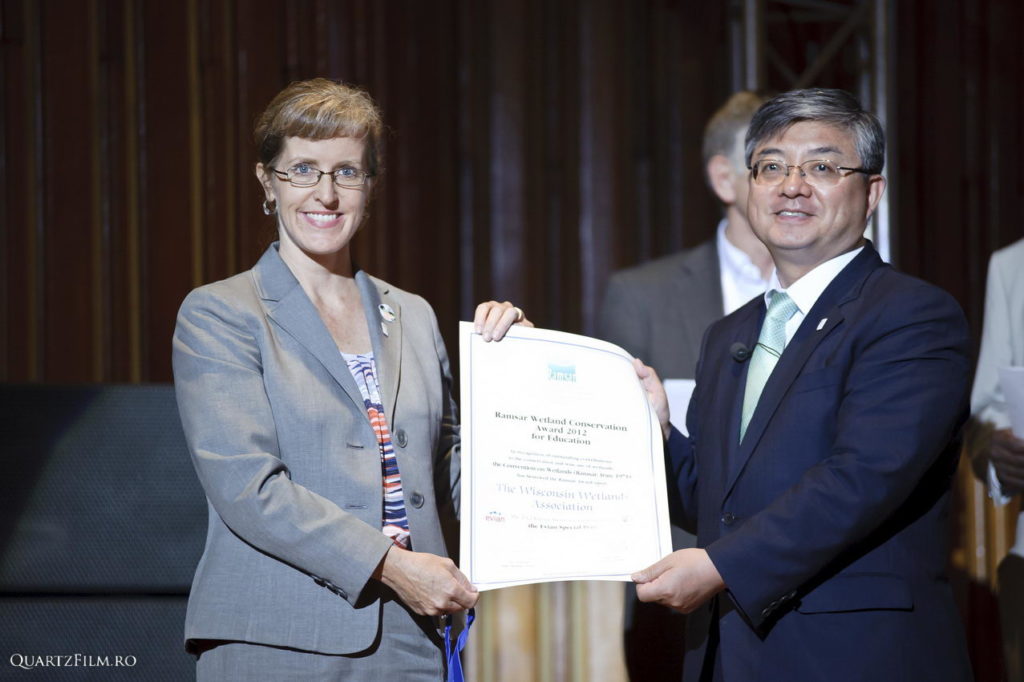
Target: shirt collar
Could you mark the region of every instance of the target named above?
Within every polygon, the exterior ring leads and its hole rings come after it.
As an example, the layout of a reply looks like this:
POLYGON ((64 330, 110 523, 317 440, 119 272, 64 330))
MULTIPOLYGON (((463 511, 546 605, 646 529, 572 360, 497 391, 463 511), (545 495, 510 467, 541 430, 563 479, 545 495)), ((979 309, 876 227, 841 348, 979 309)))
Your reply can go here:
POLYGON ((770 276, 765 298, 766 307, 770 302, 772 291, 785 291, 797 305, 802 315, 807 315, 820 296, 832 281, 865 247, 862 246, 844 253, 820 264, 801 277, 787 289, 782 288, 776 268, 770 276))

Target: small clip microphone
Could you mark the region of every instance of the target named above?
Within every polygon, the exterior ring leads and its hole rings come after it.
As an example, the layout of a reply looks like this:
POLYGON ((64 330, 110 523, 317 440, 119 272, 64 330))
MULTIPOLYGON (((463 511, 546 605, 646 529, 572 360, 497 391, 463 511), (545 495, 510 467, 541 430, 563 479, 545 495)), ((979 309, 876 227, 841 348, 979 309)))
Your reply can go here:
POLYGON ((737 341, 730 346, 730 353, 734 361, 741 363, 747 360, 751 357, 752 352, 744 343, 737 341))

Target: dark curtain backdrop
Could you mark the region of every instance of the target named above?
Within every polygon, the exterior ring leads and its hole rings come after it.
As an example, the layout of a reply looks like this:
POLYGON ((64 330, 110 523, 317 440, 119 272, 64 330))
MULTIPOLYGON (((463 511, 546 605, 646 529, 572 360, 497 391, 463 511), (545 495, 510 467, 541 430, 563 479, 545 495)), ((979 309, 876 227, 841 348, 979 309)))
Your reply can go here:
MULTIPOLYGON (((703 180, 698 148, 704 120, 729 93, 728 3, 652 0, 624 3, 607 0, 382 2, 195 0, 173 3, 138 0, 1 0, 0 176, 4 189, 0 231, 5 292, 0 303, 0 381, 164 381, 170 378, 168 346, 176 307, 190 288, 249 268, 273 235, 272 222, 260 212, 261 193, 253 175, 252 121, 274 93, 290 80, 323 75, 362 85, 379 101, 391 131, 385 156, 386 172, 355 250, 363 268, 431 300, 451 344, 457 319, 469 317, 476 302, 492 297, 515 300, 541 325, 590 333, 606 275, 612 270, 698 243, 712 234, 718 213, 703 180)), ((900 267, 951 290, 979 330, 985 270, 989 253, 1024 234, 1022 140, 1023 8, 1014 0, 945 1, 903 0, 896 3, 894 85, 896 115, 890 126, 894 258, 900 267)))
MULTIPOLYGON (((729 3, 673 0, 486 0, 386 1, 268 0, 0 0, 0 180, 4 191, 0 213, 0 382, 161 382, 170 380, 170 339, 178 304, 191 288, 235 273, 253 264, 274 234, 253 171, 252 120, 277 90, 291 80, 322 75, 362 85, 379 101, 389 126, 384 177, 373 200, 371 220, 357 239, 357 259, 368 270, 431 301, 454 353, 456 323, 487 298, 512 299, 539 325, 592 333, 604 280, 614 270, 697 243, 712 235, 719 213, 703 181, 699 152, 703 121, 730 92, 729 3)), ((947 288, 961 301, 975 331, 980 331, 986 264, 991 251, 1024 236, 1024 95, 1024 5, 1016 0, 894 0, 892 86, 895 102, 889 130, 894 260, 903 269, 947 288)), ((993 615, 989 607, 968 611, 968 633, 990 633, 993 615)), ((786 35, 769 26, 766 39, 786 35)))
POLYGON ((261 214, 251 130, 254 118, 283 84, 320 74, 362 85, 379 101, 390 129, 385 158, 386 174, 373 200, 372 217, 356 243, 357 260, 368 271, 424 296, 436 307, 447 341, 454 345, 457 319, 468 319, 476 303, 489 298, 512 299, 540 325, 591 332, 603 282, 611 270, 699 242, 713 233, 718 211, 704 188, 699 152, 702 124, 729 91, 726 3, 525 1, 369 2, 198 0, 176 3, 121 0, 3 1, 3 235, 6 294, 3 299, 0 377, 9 381, 169 381, 169 343, 177 306, 190 288, 251 267, 273 234, 271 219, 261 214))

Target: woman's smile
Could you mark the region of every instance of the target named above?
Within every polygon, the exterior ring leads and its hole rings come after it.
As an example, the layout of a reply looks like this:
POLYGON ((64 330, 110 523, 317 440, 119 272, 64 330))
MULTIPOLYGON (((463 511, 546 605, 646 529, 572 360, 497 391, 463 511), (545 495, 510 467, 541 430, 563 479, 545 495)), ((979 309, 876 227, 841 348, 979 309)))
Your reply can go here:
POLYGON ((337 212, 308 211, 301 213, 310 224, 317 228, 326 229, 334 227, 341 223, 342 214, 337 212))

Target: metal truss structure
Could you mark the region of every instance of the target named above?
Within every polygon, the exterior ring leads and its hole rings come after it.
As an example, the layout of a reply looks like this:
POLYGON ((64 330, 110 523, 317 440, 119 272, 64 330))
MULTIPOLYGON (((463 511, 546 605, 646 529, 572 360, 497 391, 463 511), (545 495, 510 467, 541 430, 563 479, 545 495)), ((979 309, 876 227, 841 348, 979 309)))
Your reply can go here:
MULTIPOLYGON (((817 86, 843 88, 857 95, 863 104, 878 115, 890 140, 895 138, 891 105, 892 80, 889 65, 894 49, 892 30, 894 8, 892 0, 732 0, 730 17, 731 77, 733 90, 746 89, 770 93, 817 86)), ((887 190, 868 228, 868 234, 885 260, 892 260, 890 218, 899 186, 889 174, 887 190)), ((893 168, 894 147, 888 145, 886 168, 893 168)))

